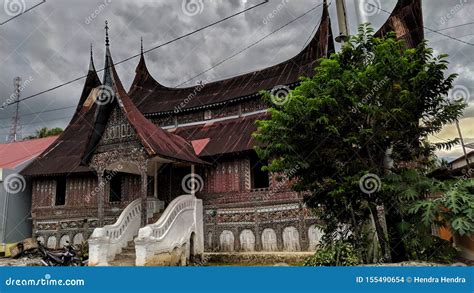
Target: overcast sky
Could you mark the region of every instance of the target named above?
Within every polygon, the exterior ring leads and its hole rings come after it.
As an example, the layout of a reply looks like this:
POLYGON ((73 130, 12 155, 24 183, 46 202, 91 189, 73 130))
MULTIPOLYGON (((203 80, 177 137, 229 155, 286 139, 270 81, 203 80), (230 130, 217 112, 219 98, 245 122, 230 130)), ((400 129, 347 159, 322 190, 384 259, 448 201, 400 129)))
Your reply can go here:
MULTIPOLYGON (((140 37, 144 38, 145 49, 158 45, 260 2, 259 0, 98 0, 49 0, 43 4, 7 23, 0 26, 0 105, 8 100, 13 91, 13 79, 20 75, 25 83, 22 95, 26 96, 37 93, 86 74, 89 61, 89 46, 93 43, 96 68, 102 68, 104 60, 104 20, 109 19, 111 48, 115 63, 140 52, 140 37), (194 1, 198 6, 183 7, 183 1, 194 1)), ((279 27, 318 5, 322 0, 272 0, 267 4, 192 36, 148 53, 146 59, 152 75, 163 84, 172 87, 185 81, 260 39, 279 27)), ((207 74, 187 84, 192 85, 201 80, 225 78, 276 64, 299 53, 319 22, 322 11, 321 6, 308 15, 238 56, 226 62, 207 74)), ((21 103, 20 110, 23 137, 29 135, 36 129, 43 127, 65 127, 71 118, 80 95, 83 84, 82 80, 72 84, 21 103), (31 113, 44 112, 38 115, 31 113), (66 108, 58 111, 50 110, 66 108)), ((461 74, 455 83, 460 92, 467 88, 469 97, 473 95, 474 69, 474 47, 431 32, 426 31, 426 37, 437 52, 449 53, 450 71, 461 74)), ((455 26, 473 21, 474 1, 464 0, 424 0, 423 6, 425 26, 434 30, 455 26)), ((363 21, 371 22, 377 30, 388 17, 387 13, 364 6, 364 2, 376 3, 389 12, 393 10, 397 0, 346 0, 351 33, 355 32, 357 24, 363 21)), ((28 9, 42 0, 0 0, 0 24, 14 15, 16 8, 28 9)), ((471 105, 460 122, 467 142, 474 142, 474 99, 470 99, 471 105)), ((442 31, 443 33, 474 44, 473 24, 442 31)), ((138 59, 134 59, 116 67, 127 89, 131 84, 138 59)), ((8 134, 14 106, 0 112, 0 141, 4 141, 8 134)), ((454 126, 448 126, 432 140, 438 141, 455 137, 457 133, 454 126)), ((463 154, 459 146, 450 152, 439 152, 442 157, 453 158, 463 154)), ((334 34, 338 33, 335 4, 331 4, 330 9, 334 34)))

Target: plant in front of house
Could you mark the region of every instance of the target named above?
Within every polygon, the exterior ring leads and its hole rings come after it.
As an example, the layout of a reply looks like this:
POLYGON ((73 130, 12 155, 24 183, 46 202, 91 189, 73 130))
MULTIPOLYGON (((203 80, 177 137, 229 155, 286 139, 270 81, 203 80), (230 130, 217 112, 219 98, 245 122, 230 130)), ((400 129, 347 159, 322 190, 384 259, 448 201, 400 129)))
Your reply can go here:
MULTIPOLYGON (((438 194, 443 191, 439 182, 428 177, 429 170, 433 168, 434 151, 440 148, 448 149, 459 142, 454 140, 441 144, 433 144, 428 141, 429 136, 438 132, 446 125, 452 123, 462 115, 465 104, 448 102, 446 98, 456 76, 446 74, 448 63, 445 55, 435 56, 432 49, 423 43, 415 49, 408 49, 404 42, 390 34, 382 38, 375 37, 371 28, 364 24, 340 52, 320 61, 314 76, 303 79, 301 84, 281 103, 276 103, 270 111, 272 116, 270 120, 258 122, 258 130, 254 137, 265 146, 256 149, 261 158, 271 160, 267 170, 279 174, 285 174, 295 182, 292 189, 306 193, 305 201, 324 222, 326 235, 346 233, 345 241, 351 243, 360 258, 364 263, 402 261, 420 257, 412 250, 426 249, 426 256, 433 255, 433 242, 421 241, 425 237, 435 242, 429 228, 419 226, 423 219, 409 208, 430 194, 438 194), (420 244, 408 243, 409 239, 420 239, 420 244)), ((327 246, 339 237, 325 237, 327 246)), ((268 93, 266 97, 270 102, 273 97, 268 93)))

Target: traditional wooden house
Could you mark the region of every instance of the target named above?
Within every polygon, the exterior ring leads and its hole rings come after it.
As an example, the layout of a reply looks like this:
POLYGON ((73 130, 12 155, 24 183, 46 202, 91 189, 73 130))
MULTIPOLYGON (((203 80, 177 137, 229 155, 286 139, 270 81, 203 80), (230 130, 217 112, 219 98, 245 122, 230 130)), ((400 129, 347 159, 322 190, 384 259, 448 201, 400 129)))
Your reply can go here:
MULTIPOLYGON (((327 57, 335 51, 327 3, 325 2, 319 28, 311 41, 298 55, 282 63, 257 71, 227 79, 203 84, 188 88, 169 88, 155 80, 148 71, 143 51, 136 70, 136 75, 130 90, 124 89, 114 68, 107 36, 107 52, 104 79, 100 82, 91 59, 89 71, 77 109, 70 124, 56 142, 25 170, 24 174, 33 177, 33 220, 35 233, 51 247, 59 246, 68 240, 76 243, 89 238, 94 229, 118 221, 130 205, 140 203, 140 227, 145 226, 149 220, 159 218, 160 209, 151 204, 153 198, 166 206, 173 206, 177 197, 183 194, 195 194, 203 203, 203 229, 201 237, 207 251, 290 251, 313 250, 321 237, 317 219, 304 206, 301 194, 292 191, 288 184, 282 184, 260 168, 267 163, 260 160, 253 149, 255 142, 251 135, 256 129, 255 121, 268 118, 268 106, 261 97, 260 91, 283 87, 293 88, 299 85, 301 76, 311 76, 320 58, 327 57)), ((392 30, 412 47, 423 40, 423 25, 420 0, 409 1, 401 0, 388 20, 377 34, 382 35, 392 30)), ((113 238, 115 234, 121 234, 127 228, 121 228, 113 233, 108 230, 103 234, 113 238)), ((164 237, 156 231, 155 239, 164 237)), ((170 216, 166 210, 161 218, 170 216)), ((141 240, 145 232, 138 234, 141 240)))

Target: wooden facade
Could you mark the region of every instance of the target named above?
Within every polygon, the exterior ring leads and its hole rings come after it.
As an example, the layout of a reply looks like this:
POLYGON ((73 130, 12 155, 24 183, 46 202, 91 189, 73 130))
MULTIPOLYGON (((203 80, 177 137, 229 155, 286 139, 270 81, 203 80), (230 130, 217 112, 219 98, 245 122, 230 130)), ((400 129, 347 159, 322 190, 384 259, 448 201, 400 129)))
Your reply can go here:
MULTIPOLYGON (((252 134, 256 129, 255 121, 269 118, 266 110, 269 106, 263 101, 259 92, 283 85, 290 87, 298 86, 300 76, 312 74, 318 60, 335 52, 327 5, 324 5, 322 18, 314 38, 301 53, 287 61, 256 72, 191 88, 177 89, 167 88, 155 80, 148 71, 143 53, 137 67, 135 80, 130 90, 125 92, 115 71, 108 47, 106 69, 103 81, 99 79, 92 63, 77 110, 70 124, 58 140, 24 171, 25 175, 33 177, 33 201, 32 214, 36 236, 52 247, 58 247, 65 238, 77 241, 87 239, 94 228, 113 222, 127 204, 138 198, 157 197, 166 203, 187 192, 183 181, 196 165, 196 174, 201 181, 196 195, 204 201, 205 248, 209 251, 222 251, 285 250, 292 251, 313 249, 321 237, 318 227, 322 223, 304 207, 301 194, 292 191, 290 182, 276 182, 275 177, 261 170, 262 163, 257 157, 253 149, 255 145, 252 134), (106 104, 98 103, 97 89, 102 86, 109 86, 118 101, 106 104)), ((398 23, 406 21, 403 30, 416 31, 422 22, 421 1, 401 1, 391 17, 379 33, 383 34, 393 27, 393 17, 397 17, 398 23)))

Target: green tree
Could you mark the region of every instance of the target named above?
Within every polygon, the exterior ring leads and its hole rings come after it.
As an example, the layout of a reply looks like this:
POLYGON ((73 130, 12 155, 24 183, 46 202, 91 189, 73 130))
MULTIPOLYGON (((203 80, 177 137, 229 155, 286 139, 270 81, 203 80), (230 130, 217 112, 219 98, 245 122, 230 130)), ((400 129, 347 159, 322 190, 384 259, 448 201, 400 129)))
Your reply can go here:
MULTIPOLYGON (((408 254, 400 243, 403 239, 400 226, 408 212, 403 205, 412 203, 435 189, 437 184, 425 176, 434 163, 433 154, 437 148, 449 148, 458 143, 456 139, 436 146, 428 142, 428 137, 440 131, 444 125, 451 123, 461 116, 465 105, 458 103, 449 103, 446 98, 456 76, 445 74, 448 65, 446 55, 434 56, 433 51, 424 43, 414 49, 409 49, 404 42, 396 39, 394 35, 378 38, 373 36, 373 30, 367 25, 363 25, 340 52, 321 60, 313 77, 303 78, 301 85, 291 92, 284 103, 279 102, 270 111, 272 115, 271 120, 259 121, 255 138, 266 146, 256 149, 260 156, 271 161, 267 169, 296 181, 293 188, 308 194, 305 199, 308 206, 314 208, 326 224, 325 231, 328 239, 346 229, 353 232, 348 237, 362 254, 368 254, 367 244, 373 237, 364 230, 368 222, 373 223, 382 254, 386 260, 404 260, 408 254), (429 190, 423 189, 423 185, 417 186, 410 198, 401 198, 391 185, 411 186, 390 181, 392 174, 401 176, 400 180, 405 181, 404 173, 411 170, 433 188, 429 190), (389 231, 384 231, 385 219, 389 231), (384 210, 386 217, 382 215, 380 207, 384 210)), ((267 93, 267 100, 276 99, 267 93)))
POLYGON ((56 136, 62 133, 64 129, 60 128, 55 128, 49 129, 45 127, 44 128, 38 129, 36 130, 34 135, 30 136, 29 136, 24 140, 29 140, 33 139, 44 138, 54 136, 56 136))

